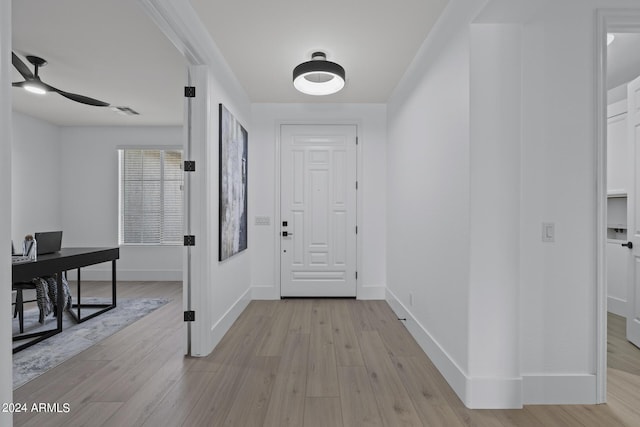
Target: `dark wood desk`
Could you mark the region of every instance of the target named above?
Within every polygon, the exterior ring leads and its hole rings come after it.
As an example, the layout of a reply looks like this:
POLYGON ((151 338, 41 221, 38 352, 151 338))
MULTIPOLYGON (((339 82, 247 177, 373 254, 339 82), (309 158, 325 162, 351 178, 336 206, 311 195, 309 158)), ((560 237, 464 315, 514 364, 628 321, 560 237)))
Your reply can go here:
POLYGON ((116 261, 119 257, 119 248, 114 248, 63 248, 56 253, 38 256, 37 261, 16 264, 12 264, 12 282, 30 282, 33 278, 43 276, 55 276, 57 280, 57 300, 56 305, 57 327, 50 330, 29 334, 14 335, 13 341, 31 339, 30 341, 13 349, 13 354, 62 331, 62 315, 64 302, 61 277, 64 271, 78 269, 77 292, 77 304, 73 304, 78 313, 72 313, 78 322, 84 321, 116 307, 116 261), (81 304, 80 295, 80 268, 111 261, 112 263, 112 304, 81 304), (85 317, 80 317, 81 307, 99 307, 103 309, 85 317))

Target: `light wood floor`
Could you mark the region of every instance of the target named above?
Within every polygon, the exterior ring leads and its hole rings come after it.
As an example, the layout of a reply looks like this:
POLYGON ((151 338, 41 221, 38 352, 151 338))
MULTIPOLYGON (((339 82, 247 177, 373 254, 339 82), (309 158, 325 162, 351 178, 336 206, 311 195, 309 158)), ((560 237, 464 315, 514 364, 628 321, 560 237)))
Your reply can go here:
MULTIPOLYGON (((177 283, 150 282, 142 283, 119 283, 119 297, 170 297, 172 302, 15 391, 14 402, 70 403, 71 411, 65 414, 17 414, 14 419, 15 426, 272 426, 276 427, 341 426, 640 426, 640 350, 625 342, 620 318, 610 317, 609 346, 609 404, 593 406, 529 406, 521 410, 467 410, 383 301, 311 300, 253 301, 210 356, 203 358, 184 358, 181 353, 182 326, 181 285, 177 283)), ((96 284, 94 294, 107 294, 108 285, 96 284)))

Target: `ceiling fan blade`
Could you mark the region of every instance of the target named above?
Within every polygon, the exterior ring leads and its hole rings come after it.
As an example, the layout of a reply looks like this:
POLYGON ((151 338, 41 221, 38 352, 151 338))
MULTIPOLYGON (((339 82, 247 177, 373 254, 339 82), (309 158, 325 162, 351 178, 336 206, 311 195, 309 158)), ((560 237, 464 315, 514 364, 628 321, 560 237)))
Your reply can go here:
POLYGON ((51 91, 56 92, 61 95, 67 98, 77 102, 89 105, 103 107, 109 106, 111 104, 96 99, 85 96, 67 92, 61 90, 46 84, 44 85, 51 91))
POLYGON ((33 79, 34 77, 33 73, 29 70, 28 66, 14 53, 12 51, 12 63, 13 65, 22 76, 27 80, 33 79))

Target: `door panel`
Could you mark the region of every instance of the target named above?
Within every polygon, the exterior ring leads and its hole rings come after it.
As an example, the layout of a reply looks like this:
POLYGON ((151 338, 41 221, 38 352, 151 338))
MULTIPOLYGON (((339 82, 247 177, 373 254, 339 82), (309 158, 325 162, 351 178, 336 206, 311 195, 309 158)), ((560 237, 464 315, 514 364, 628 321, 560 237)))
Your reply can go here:
POLYGON ((351 125, 282 125, 281 133, 281 296, 310 296, 322 297, 356 296, 356 127, 351 125))
POLYGON ((628 231, 632 237, 628 240, 633 243, 632 256, 634 261, 629 263, 630 267, 627 294, 627 339, 640 348, 640 77, 628 84, 628 139, 633 162, 632 177, 628 194, 628 231))

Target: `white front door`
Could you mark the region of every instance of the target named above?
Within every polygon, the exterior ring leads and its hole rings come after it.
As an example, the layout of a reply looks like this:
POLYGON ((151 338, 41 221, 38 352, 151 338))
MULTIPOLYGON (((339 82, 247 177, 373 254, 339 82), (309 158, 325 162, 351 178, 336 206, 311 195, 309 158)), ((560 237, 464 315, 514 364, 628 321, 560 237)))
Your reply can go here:
POLYGON ((631 156, 633 163, 633 171, 628 193, 628 223, 629 243, 633 244, 631 251, 633 260, 629 264, 629 271, 627 303, 627 339, 640 348, 640 77, 628 84, 628 139, 631 156))
POLYGON ((356 297, 356 173, 357 163, 356 158, 357 130, 355 125, 281 125, 281 174, 280 178, 281 220, 280 225, 281 297, 356 297))

